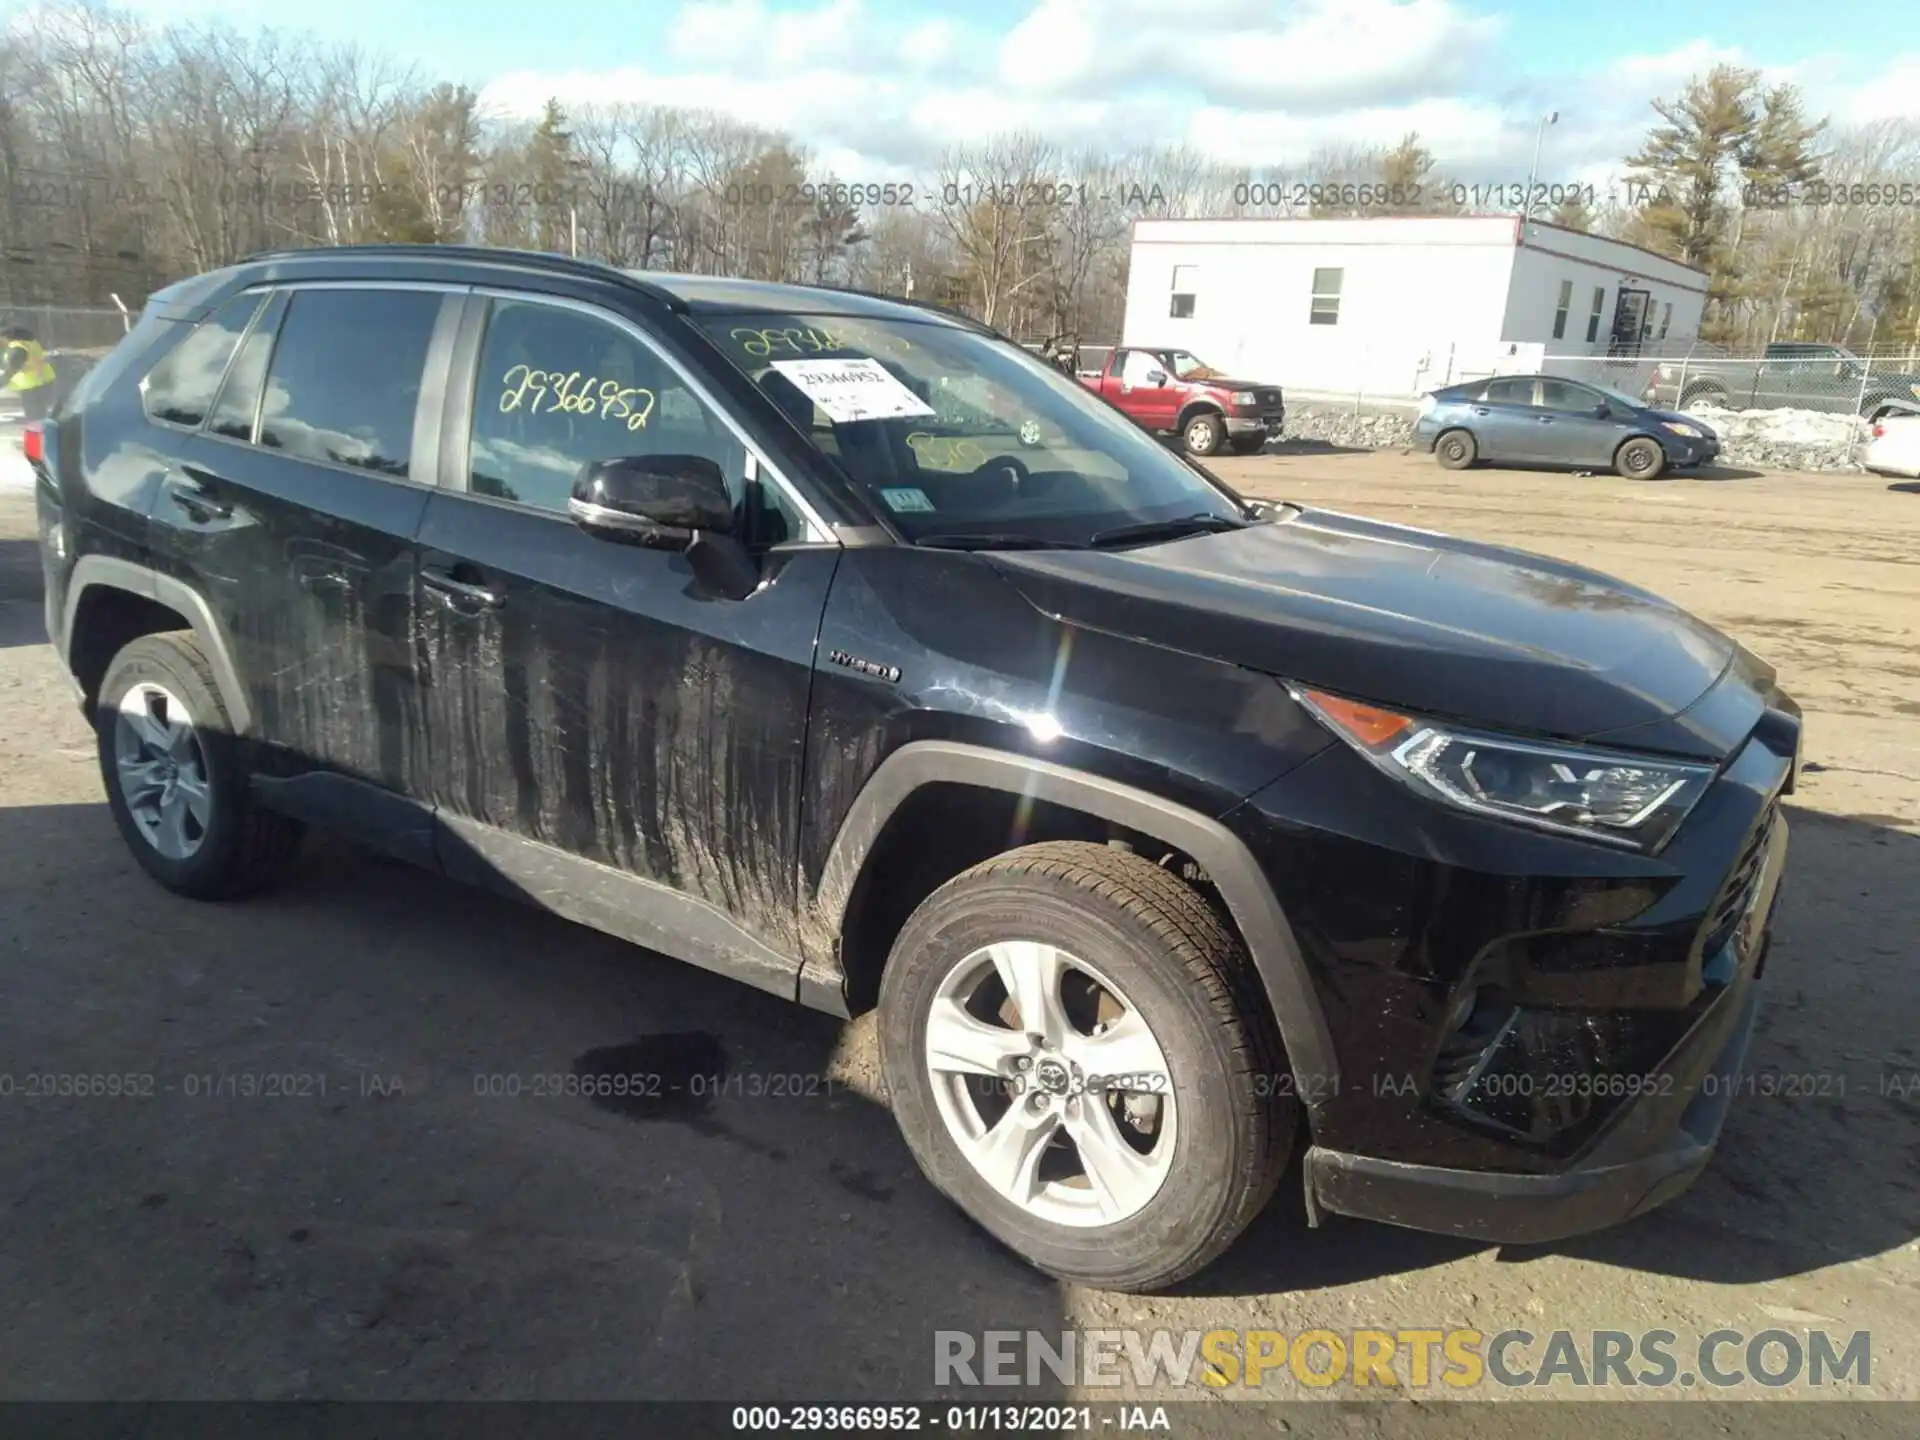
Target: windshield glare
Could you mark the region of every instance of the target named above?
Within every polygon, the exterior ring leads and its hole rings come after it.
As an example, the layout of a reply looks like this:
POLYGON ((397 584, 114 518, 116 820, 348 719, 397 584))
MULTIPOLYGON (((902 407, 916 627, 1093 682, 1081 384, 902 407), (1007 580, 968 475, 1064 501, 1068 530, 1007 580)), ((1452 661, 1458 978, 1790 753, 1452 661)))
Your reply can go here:
POLYGON ((1184 380, 1215 374, 1212 368, 1188 352, 1180 351, 1168 352, 1168 359, 1175 377, 1184 380))
POLYGON ((949 536, 1005 536, 1075 545, 1119 526, 1200 516, 1244 521, 1240 507, 1080 384, 1006 341, 945 323, 828 315, 759 314, 704 317, 694 322, 910 540, 949 536))

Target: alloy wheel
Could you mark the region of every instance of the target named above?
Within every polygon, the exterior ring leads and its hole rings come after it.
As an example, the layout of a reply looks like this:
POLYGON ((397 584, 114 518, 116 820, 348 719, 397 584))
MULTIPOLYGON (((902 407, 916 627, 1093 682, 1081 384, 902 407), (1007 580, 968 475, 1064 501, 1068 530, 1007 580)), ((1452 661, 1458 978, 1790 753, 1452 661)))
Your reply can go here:
POLYGON ((974 951, 956 964, 939 986, 926 1019, 925 1058, 938 1111, 953 1142, 979 1174, 1002 1195, 1039 1220, 1077 1227, 1112 1225, 1135 1215, 1154 1198, 1170 1173, 1177 1134, 1172 1077, 1162 1047, 1141 1012, 1096 968, 1054 945, 1011 939, 974 951))
POLYGON ((132 686, 121 699, 113 720, 115 770, 123 799, 138 831, 165 859, 184 860, 195 854, 203 843, 212 813, 211 783, 205 752, 186 704, 159 684, 143 681, 132 686))

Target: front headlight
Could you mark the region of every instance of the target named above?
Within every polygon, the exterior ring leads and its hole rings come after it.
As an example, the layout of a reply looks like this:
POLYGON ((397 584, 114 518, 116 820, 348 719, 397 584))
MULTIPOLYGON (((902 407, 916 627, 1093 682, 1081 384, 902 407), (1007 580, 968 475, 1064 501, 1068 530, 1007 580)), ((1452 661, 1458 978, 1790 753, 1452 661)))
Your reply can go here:
POLYGON ((1231 399, 1235 405, 1243 407, 1254 407, 1258 402, 1257 392, 1252 391, 1239 391, 1232 392, 1231 399))
POLYGON ((1662 422, 1663 427, 1674 433, 1690 438, 1702 438, 1702 432, 1694 426, 1680 422, 1662 422))
POLYGON ((1576 746, 1541 743, 1468 730, 1302 688, 1290 687, 1295 698, 1378 768, 1430 798, 1473 813, 1646 852, 1656 852, 1678 828, 1714 778, 1714 767, 1576 746))

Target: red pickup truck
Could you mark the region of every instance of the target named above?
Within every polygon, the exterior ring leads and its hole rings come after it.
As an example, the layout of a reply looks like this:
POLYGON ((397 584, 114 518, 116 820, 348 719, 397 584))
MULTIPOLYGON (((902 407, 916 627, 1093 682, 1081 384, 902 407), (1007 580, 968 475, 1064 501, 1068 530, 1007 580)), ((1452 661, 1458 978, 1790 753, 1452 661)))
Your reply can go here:
POLYGON ((1281 434, 1285 414, 1281 388, 1230 378, 1180 348, 1116 347, 1102 371, 1080 374, 1081 381, 1146 429, 1180 434, 1188 453, 1210 457, 1229 445, 1236 453, 1251 454, 1281 434))

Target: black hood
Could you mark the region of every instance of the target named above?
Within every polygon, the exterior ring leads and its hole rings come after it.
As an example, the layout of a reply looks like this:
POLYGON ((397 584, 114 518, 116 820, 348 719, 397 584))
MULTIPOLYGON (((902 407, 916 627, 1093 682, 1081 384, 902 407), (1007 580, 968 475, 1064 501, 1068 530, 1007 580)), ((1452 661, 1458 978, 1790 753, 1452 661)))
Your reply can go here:
MULTIPOLYGON (((1592 571, 1521 551, 1311 509, 1279 520, 1128 551, 998 551, 992 557, 1031 603, 1065 621, 1232 663, 1349 696, 1510 731, 1583 739, 1635 728, 1660 748, 1721 757, 1734 737, 1721 728, 1657 725, 1694 705, 1729 669, 1738 649, 1729 638, 1655 595, 1592 571)), ((1730 708, 1751 725, 1759 702, 1730 708)))

